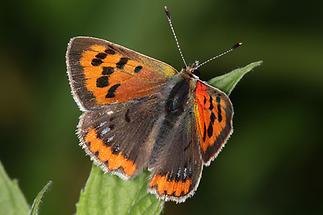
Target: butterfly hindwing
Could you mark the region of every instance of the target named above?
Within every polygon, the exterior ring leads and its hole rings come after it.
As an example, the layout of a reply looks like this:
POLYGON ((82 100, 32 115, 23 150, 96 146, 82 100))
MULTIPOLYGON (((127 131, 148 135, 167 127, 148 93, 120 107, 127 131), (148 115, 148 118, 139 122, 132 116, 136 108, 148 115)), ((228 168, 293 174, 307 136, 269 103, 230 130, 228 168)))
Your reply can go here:
POLYGON ((69 43, 66 55, 67 61, 68 74, 74 97, 82 110, 90 110, 103 105, 119 102, 124 102, 156 93, 159 91, 160 86, 164 84, 168 80, 178 72, 175 69, 167 64, 123 47, 104 40, 88 37, 74 37, 69 43))
POLYGON ((226 94, 215 88, 210 86, 207 84, 200 81, 197 81, 195 92, 195 100, 194 111, 196 119, 196 124, 199 135, 199 141, 202 157, 205 164, 209 165, 212 160, 216 157, 228 139, 232 132, 232 127, 233 107, 230 100, 226 94))
POLYGON ((189 91, 189 84, 184 80, 179 80, 172 89, 165 103, 166 112, 163 118, 156 140, 149 163, 148 168, 152 172, 149 184, 149 191, 155 194, 160 198, 166 200, 172 200, 178 202, 182 202, 194 193, 198 185, 202 171, 203 166, 200 154, 198 142, 198 137, 193 110, 193 101, 189 91))
POLYGON ((149 137, 158 118, 158 113, 159 109, 156 107, 158 103, 158 98, 154 97, 151 97, 125 103, 112 104, 98 110, 85 112, 82 116, 78 128, 78 132, 82 145, 93 160, 107 172, 111 172, 119 176, 125 180, 133 176, 143 168, 146 167, 150 156, 153 142, 149 141, 149 137))
POLYGON ((167 134, 164 139, 159 140, 160 145, 166 144, 159 151, 155 148, 154 152, 158 152, 155 159, 150 161, 149 167, 152 172, 151 178, 149 184, 149 191, 155 194, 160 198, 166 200, 172 200, 178 202, 183 202, 189 197, 193 195, 199 183, 202 171, 203 164, 200 156, 199 147, 196 143, 198 139, 196 132, 195 125, 191 122, 194 122, 191 117, 187 114, 184 118, 176 122, 174 130, 169 131, 165 131, 167 134), (183 125, 183 127, 179 125, 183 125))

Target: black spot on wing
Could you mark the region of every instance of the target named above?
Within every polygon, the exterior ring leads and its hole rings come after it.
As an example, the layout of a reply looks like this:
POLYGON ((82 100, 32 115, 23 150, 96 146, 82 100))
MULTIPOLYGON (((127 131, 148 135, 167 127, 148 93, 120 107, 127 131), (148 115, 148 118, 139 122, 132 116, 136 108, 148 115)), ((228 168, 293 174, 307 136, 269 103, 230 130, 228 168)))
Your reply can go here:
POLYGON ((95 56, 95 57, 103 60, 104 59, 106 58, 107 54, 103 52, 99 53, 95 56))
POLYGON ((114 72, 114 68, 112 67, 103 67, 102 75, 110 75, 114 72))
POLYGON ((216 117, 214 113, 212 111, 211 113, 210 120, 212 121, 209 121, 213 124, 214 124, 216 117))
POLYGON ((98 66, 102 64, 104 62, 102 60, 98 58, 94 58, 93 60, 92 58, 91 64, 94 66, 98 66))
POLYGON ((138 67, 135 67, 134 71, 135 73, 139 73, 142 69, 144 67, 140 66, 136 66, 138 67))
POLYGON ((105 50, 106 55, 107 54, 114 55, 116 53, 113 49, 109 48, 105 50))
POLYGON ((211 95, 209 99, 210 105, 209 110, 211 110, 212 111, 214 107, 213 104, 213 99, 211 95))
POLYGON ((216 102, 219 103, 220 103, 221 99, 220 96, 217 96, 216 98, 216 102))
POLYGON ((108 47, 113 50, 115 50, 115 47, 109 44, 108 43, 108 47))
POLYGON ((106 98, 111 98, 115 97, 115 92, 117 89, 121 84, 116 84, 110 87, 106 96, 106 98))
POLYGON ((119 69, 123 69, 124 67, 127 63, 129 59, 130 58, 123 57, 121 58, 120 58, 119 62, 116 63, 116 67, 119 69))
POLYGON ((96 81, 96 85, 98 88, 102 88, 105 87, 109 85, 108 76, 103 76, 99 77, 96 81))

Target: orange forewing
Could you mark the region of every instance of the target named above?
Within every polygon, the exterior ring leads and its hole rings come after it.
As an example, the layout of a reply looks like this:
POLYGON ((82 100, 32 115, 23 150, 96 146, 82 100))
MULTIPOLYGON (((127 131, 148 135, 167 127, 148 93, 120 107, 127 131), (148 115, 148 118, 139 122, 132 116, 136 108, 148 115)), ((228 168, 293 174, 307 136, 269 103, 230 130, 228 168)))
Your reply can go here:
POLYGON ((228 137, 232 131, 232 118, 233 112, 232 105, 229 99, 225 94, 220 91, 205 84, 198 80, 197 82, 195 93, 195 97, 196 101, 194 107, 194 111, 196 118, 196 124, 199 135, 201 152, 204 162, 209 162, 217 154, 224 144, 228 137))
MULTIPOLYGON (((94 97, 95 103, 94 105, 103 105, 118 102, 124 102, 138 98, 151 95, 159 92, 160 86, 164 84, 167 80, 177 73, 175 69, 164 63, 120 46, 103 40, 86 37, 78 37, 73 39, 72 40, 69 46, 73 48, 73 44, 81 44, 82 48, 77 56, 79 56, 80 72, 84 79, 82 79, 84 88, 94 97)), ((72 79, 76 76, 72 74, 72 79)), ((68 51, 73 53, 73 50, 68 51)), ((77 81, 81 80, 73 80, 77 81)))

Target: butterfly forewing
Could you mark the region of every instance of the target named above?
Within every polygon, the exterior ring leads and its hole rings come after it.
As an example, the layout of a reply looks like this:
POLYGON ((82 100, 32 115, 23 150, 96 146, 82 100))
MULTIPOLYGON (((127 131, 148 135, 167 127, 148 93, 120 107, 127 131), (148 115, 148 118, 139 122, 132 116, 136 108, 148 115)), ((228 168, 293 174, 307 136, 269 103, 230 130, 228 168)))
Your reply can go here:
POLYGON ((94 109, 96 107, 117 102, 125 102, 159 92, 160 86, 177 73, 175 69, 168 65, 161 62, 107 41, 99 39, 87 37, 76 37, 71 40, 68 46, 67 57, 67 61, 68 73, 73 93, 76 100, 80 107, 84 110, 94 109))
POLYGON ((195 92, 195 96, 194 111, 196 119, 196 125, 198 130, 199 136, 199 141, 202 157, 205 164, 209 165, 211 161, 215 158, 222 148, 231 134, 232 132, 232 127, 233 107, 228 96, 219 90, 204 83, 200 81, 197 81, 195 92))

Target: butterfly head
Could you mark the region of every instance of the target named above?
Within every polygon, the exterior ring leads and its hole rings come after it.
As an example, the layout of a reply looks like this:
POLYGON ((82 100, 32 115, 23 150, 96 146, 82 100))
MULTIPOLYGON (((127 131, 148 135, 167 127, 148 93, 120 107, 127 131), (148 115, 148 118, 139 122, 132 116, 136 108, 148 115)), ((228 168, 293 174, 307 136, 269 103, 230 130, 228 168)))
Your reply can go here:
POLYGON ((186 73, 191 77, 193 78, 197 78, 198 79, 200 75, 200 73, 198 69, 199 63, 200 62, 196 60, 195 62, 190 65, 183 68, 182 71, 186 73))

